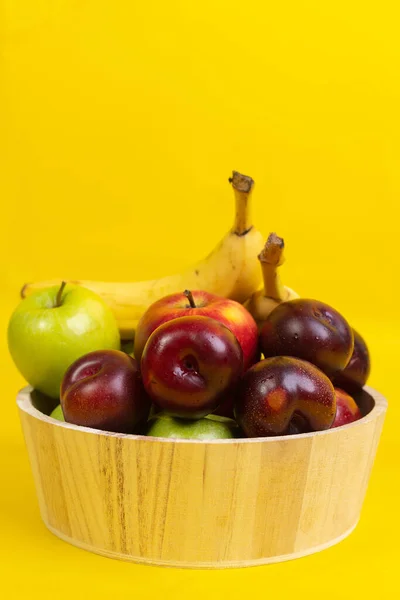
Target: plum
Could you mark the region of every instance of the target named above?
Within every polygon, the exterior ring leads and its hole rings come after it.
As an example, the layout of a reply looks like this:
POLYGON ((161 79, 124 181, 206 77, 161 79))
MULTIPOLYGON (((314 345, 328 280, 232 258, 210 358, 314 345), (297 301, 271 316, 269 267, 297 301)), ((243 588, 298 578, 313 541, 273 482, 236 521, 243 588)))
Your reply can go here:
POLYGON ((260 337, 261 350, 265 357, 280 356, 292 356, 311 362, 324 372, 328 377, 332 377, 345 368, 349 361, 353 351, 354 343, 353 331, 343 316, 334 309, 326 304, 319 301, 301 298, 281 303, 268 316, 261 330, 260 337))
POLYGON ((263 360, 252 367, 246 372, 239 386, 238 394, 235 403, 235 418, 247 437, 263 437, 329 429, 334 421, 336 410, 336 400, 334 388, 328 377, 314 365, 306 361, 291 357, 279 356, 263 360))

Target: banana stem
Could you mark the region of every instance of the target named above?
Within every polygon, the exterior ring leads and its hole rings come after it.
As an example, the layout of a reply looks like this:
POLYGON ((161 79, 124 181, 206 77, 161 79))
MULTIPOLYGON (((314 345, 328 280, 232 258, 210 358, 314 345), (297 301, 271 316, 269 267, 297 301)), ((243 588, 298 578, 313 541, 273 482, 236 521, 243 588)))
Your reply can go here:
POLYGON ((252 224, 250 216, 250 199, 254 184, 254 180, 250 177, 243 175, 236 171, 233 171, 232 176, 229 180, 234 190, 236 206, 236 210, 233 231, 236 235, 244 235, 252 228, 252 224))
POLYGON ((62 281, 61 285, 58 291, 56 298, 56 302, 55 307, 60 307, 61 305, 62 294, 66 285, 67 282, 66 281, 62 281))
POLYGON ((285 290, 279 278, 278 267, 283 264, 284 260, 283 252, 284 248, 284 240, 276 235, 275 233, 271 233, 268 238, 266 243, 258 258, 261 264, 264 286, 264 293, 265 297, 271 298, 279 302, 285 301, 285 290))

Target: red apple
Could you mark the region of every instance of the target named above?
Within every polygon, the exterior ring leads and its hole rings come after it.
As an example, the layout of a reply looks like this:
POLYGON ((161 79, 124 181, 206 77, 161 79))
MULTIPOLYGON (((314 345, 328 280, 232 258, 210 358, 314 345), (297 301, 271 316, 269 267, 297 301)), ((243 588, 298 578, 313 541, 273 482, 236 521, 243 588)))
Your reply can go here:
POLYGON ((353 398, 348 394, 344 391, 339 388, 335 388, 336 400, 336 404, 337 406, 335 419, 331 427, 331 428, 335 428, 355 421, 362 417, 361 411, 353 398))
POLYGON ((311 363, 291 357, 279 356, 262 360, 247 371, 239 385, 239 389, 235 404, 235 414, 237 422, 247 437, 263 437, 329 429, 333 422, 336 411, 336 400, 333 385, 326 375, 311 363))
POLYGON ((203 316, 185 316, 163 323, 151 334, 144 348, 141 363, 141 369, 145 389, 156 404, 173 416, 195 419, 201 418, 214 411, 219 405, 233 390, 240 378, 243 370, 243 354, 239 343, 231 331, 217 320, 203 316))
POLYGON ((74 424, 113 432, 132 433, 139 424, 147 419, 151 404, 143 386, 137 361, 125 353, 117 350, 100 350, 85 355, 73 363, 66 372, 62 381, 60 399, 63 413, 66 421, 74 424))
POLYGON ((242 305, 235 301, 217 296, 203 291, 184 292, 166 296, 152 304, 143 315, 139 321, 135 334, 134 347, 134 355, 140 362, 144 347, 150 335, 157 327, 163 323, 179 317, 195 315, 213 318, 229 328, 239 341, 243 352, 244 369, 246 370, 259 359, 258 338, 257 326, 252 316, 242 305))

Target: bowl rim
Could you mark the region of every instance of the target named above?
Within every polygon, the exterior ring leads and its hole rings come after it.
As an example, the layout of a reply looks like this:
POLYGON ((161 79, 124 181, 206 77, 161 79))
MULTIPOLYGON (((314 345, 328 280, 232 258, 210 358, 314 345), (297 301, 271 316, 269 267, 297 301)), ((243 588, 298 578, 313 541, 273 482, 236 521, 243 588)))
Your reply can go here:
POLYGON ((237 438, 206 440, 175 438, 169 438, 152 436, 148 436, 140 434, 127 434, 112 432, 86 427, 76 425, 55 419, 43 413, 33 406, 31 395, 33 387, 28 385, 20 390, 17 395, 17 404, 20 410, 39 420, 50 424, 54 426, 81 432, 108 437, 148 442, 190 444, 230 444, 269 443, 303 439, 327 435, 333 435, 339 431, 362 426, 377 418, 382 414, 386 412, 388 405, 386 398, 379 392, 370 386, 364 386, 363 390, 373 398, 374 405, 370 412, 357 421, 338 427, 321 431, 306 433, 288 435, 264 437, 244 438, 237 438))

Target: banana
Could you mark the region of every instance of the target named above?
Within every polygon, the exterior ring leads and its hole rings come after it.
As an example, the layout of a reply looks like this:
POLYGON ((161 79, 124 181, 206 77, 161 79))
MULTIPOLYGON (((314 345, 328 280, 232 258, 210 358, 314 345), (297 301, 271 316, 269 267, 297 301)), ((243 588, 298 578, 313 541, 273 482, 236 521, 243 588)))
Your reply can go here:
POLYGON ((251 297, 246 301, 244 305, 254 318, 260 330, 263 323, 272 310, 281 302, 291 300, 300 296, 290 288, 282 285, 278 271, 278 267, 282 265, 284 261, 283 251, 284 249, 284 240, 271 232, 264 247, 258 257, 261 265, 261 269, 264 283, 264 288, 253 293, 251 297))
MULTIPOLYGON (((86 287, 99 294, 112 309, 117 319, 121 337, 124 341, 133 337, 136 325, 141 316, 152 303, 166 295, 187 289, 202 290, 243 303, 261 285, 261 275, 257 257, 263 245, 263 236, 252 224, 250 217, 250 201, 254 184, 253 179, 234 171, 229 181, 234 191, 236 210, 233 228, 228 232, 212 252, 203 260, 184 272, 154 280, 135 282, 102 282, 86 280, 70 280, 69 283, 86 287)), ((60 284, 58 280, 25 284, 21 291, 21 296, 26 297, 36 290, 60 284)))

